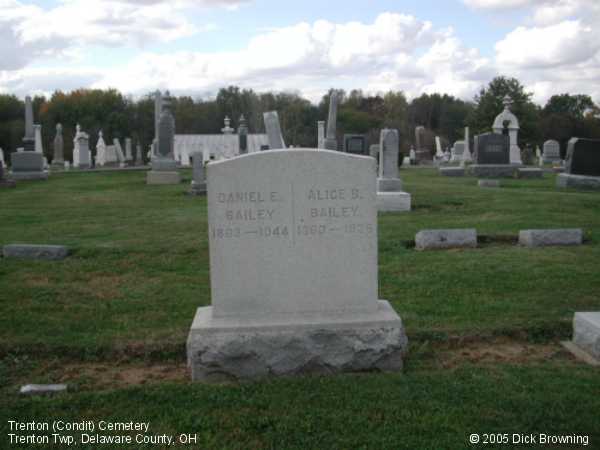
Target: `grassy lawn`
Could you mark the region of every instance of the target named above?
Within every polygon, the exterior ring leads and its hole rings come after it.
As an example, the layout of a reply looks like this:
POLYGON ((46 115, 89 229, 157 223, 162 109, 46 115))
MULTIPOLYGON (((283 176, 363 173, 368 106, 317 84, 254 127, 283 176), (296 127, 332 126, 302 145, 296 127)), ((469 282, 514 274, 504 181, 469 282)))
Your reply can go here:
POLYGON ((379 215, 379 296, 390 301, 405 323, 412 347, 404 374, 369 374, 297 378, 247 384, 215 386, 191 385, 185 372, 185 341, 196 307, 210 304, 206 198, 184 196, 190 177, 180 186, 145 186, 145 172, 79 173, 53 174, 48 182, 21 182, 16 189, 0 191, 0 244, 17 243, 68 244, 74 255, 60 262, 38 262, 0 259, 0 380, 0 428, 4 436, 7 420, 52 418, 145 419, 156 433, 198 433, 199 448, 469 448, 469 433, 582 433, 590 435, 590 447, 600 448, 600 371, 576 361, 558 345, 570 337, 573 312, 600 309, 600 193, 556 190, 554 174, 539 180, 506 180, 501 188, 478 189, 476 179, 440 177, 433 169, 408 169, 401 172, 406 190, 412 194, 413 212, 379 215), (476 228, 479 234, 493 238, 476 249, 417 253, 410 245, 417 231, 432 228, 476 228), (525 250, 509 242, 522 228, 584 228, 586 245, 525 250), (71 392, 51 398, 21 398, 14 392, 21 383, 67 381, 71 392))

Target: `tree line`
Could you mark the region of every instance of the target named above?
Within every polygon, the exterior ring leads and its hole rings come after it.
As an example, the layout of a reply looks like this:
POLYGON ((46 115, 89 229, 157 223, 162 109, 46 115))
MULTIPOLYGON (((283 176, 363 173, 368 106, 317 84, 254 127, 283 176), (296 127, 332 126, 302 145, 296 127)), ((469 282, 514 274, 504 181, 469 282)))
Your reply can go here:
MULTIPOLYGON (((401 150, 405 155, 415 143, 415 127, 421 125, 440 137, 445 147, 463 137, 464 127, 469 125, 472 135, 490 131, 494 119, 503 109, 503 98, 508 94, 514 102, 511 109, 520 122, 519 144, 521 148, 541 146, 546 139, 559 140, 563 152, 570 137, 600 138, 600 110, 588 95, 561 94, 552 96, 543 107, 533 103, 532 96, 517 79, 500 76, 494 79, 477 94, 472 101, 464 101, 447 94, 423 94, 409 102, 403 92, 399 91, 376 95, 365 95, 361 90, 341 91, 337 127, 339 142, 344 133, 366 134, 370 143, 377 143, 380 128, 394 128, 399 130, 401 137, 401 150)), ((154 138, 154 107, 153 92, 134 100, 116 90, 79 89, 68 93, 57 91, 49 98, 37 96, 33 98, 34 122, 42 125, 43 145, 46 156, 51 159, 56 123, 62 123, 66 158, 71 158, 76 123, 90 135, 90 148, 95 149, 98 133, 102 129, 106 143, 130 137, 146 150, 154 138)), ((263 111, 278 110, 282 131, 287 145, 315 147, 317 140, 317 120, 327 120, 330 91, 316 105, 294 93, 257 93, 252 90, 231 86, 220 89, 214 99, 204 100, 185 96, 173 97, 171 103, 178 134, 219 134, 223 128, 225 115, 231 119, 231 126, 237 128, 242 113, 247 120, 250 133, 264 133, 263 111)), ((0 148, 4 149, 6 156, 21 146, 24 133, 24 102, 13 95, 1 94, 0 99, 0 148)))

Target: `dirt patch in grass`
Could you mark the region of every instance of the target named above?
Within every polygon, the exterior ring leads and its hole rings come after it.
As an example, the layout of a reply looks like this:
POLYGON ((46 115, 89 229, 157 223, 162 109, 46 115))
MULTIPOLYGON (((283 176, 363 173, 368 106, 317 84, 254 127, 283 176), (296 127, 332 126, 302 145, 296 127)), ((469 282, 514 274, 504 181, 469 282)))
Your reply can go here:
POLYGON ((74 363, 66 365, 61 372, 60 381, 66 383, 75 381, 83 388, 106 389, 122 388, 132 386, 152 384, 167 382, 187 382, 189 378, 188 370, 185 363, 173 362, 174 363, 148 364, 113 363, 74 363))
POLYGON ((555 361, 563 363, 576 363, 576 359, 557 342, 538 344, 517 341, 506 338, 499 338, 492 341, 478 342, 477 341, 464 343, 461 347, 452 346, 439 348, 432 351, 432 355, 436 362, 443 368, 455 368, 465 363, 480 365, 499 364, 497 363, 525 365, 555 361))

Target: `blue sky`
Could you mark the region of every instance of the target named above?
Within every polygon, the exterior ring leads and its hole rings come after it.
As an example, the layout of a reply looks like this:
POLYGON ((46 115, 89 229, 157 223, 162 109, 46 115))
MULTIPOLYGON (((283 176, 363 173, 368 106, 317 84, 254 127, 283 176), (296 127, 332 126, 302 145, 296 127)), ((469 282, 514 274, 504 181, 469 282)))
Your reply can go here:
POLYGON ((220 87, 232 84, 257 90, 295 91, 315 101, 330 87, 357 88, 369 93, 402 90, 410 97, 433 92, 445 92, 468 100, 496 75, 516 76, 542 105, 552 94, 565 92, 590 94, 597 103, 600 99, 600 43, 594 31, 600 27, 600 3, 596 0, 545 0, 361 1, 357 0, 284 2, 269 0, 36 0, 0 0, 0 92, 48 94, 58 89, 115 87, 130 95, 142 95, 158 88, 210 98, 220 87))

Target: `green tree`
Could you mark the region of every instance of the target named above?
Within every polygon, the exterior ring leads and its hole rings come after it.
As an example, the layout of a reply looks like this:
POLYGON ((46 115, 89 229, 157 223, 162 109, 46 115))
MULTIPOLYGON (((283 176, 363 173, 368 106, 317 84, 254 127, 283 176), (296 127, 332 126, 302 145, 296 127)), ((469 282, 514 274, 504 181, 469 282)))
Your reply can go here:
POLYGON ((507 95, 511 98, 512 102, 511 110, 519 121, 520 128, 519 137, 519 145, 523 148, 527 143, 533 145, 538 144, 541 138, 538 125, 541 110, 530 100, 533 94, 525 91, 524 87, 517 79, 500 76, 493 79, 486 88, 482 88, 474 100, 475 106, 468 119, 468 123, 474 134, 479 133, 490 132, 495 118, 503 109, 503 99, 507 95))

